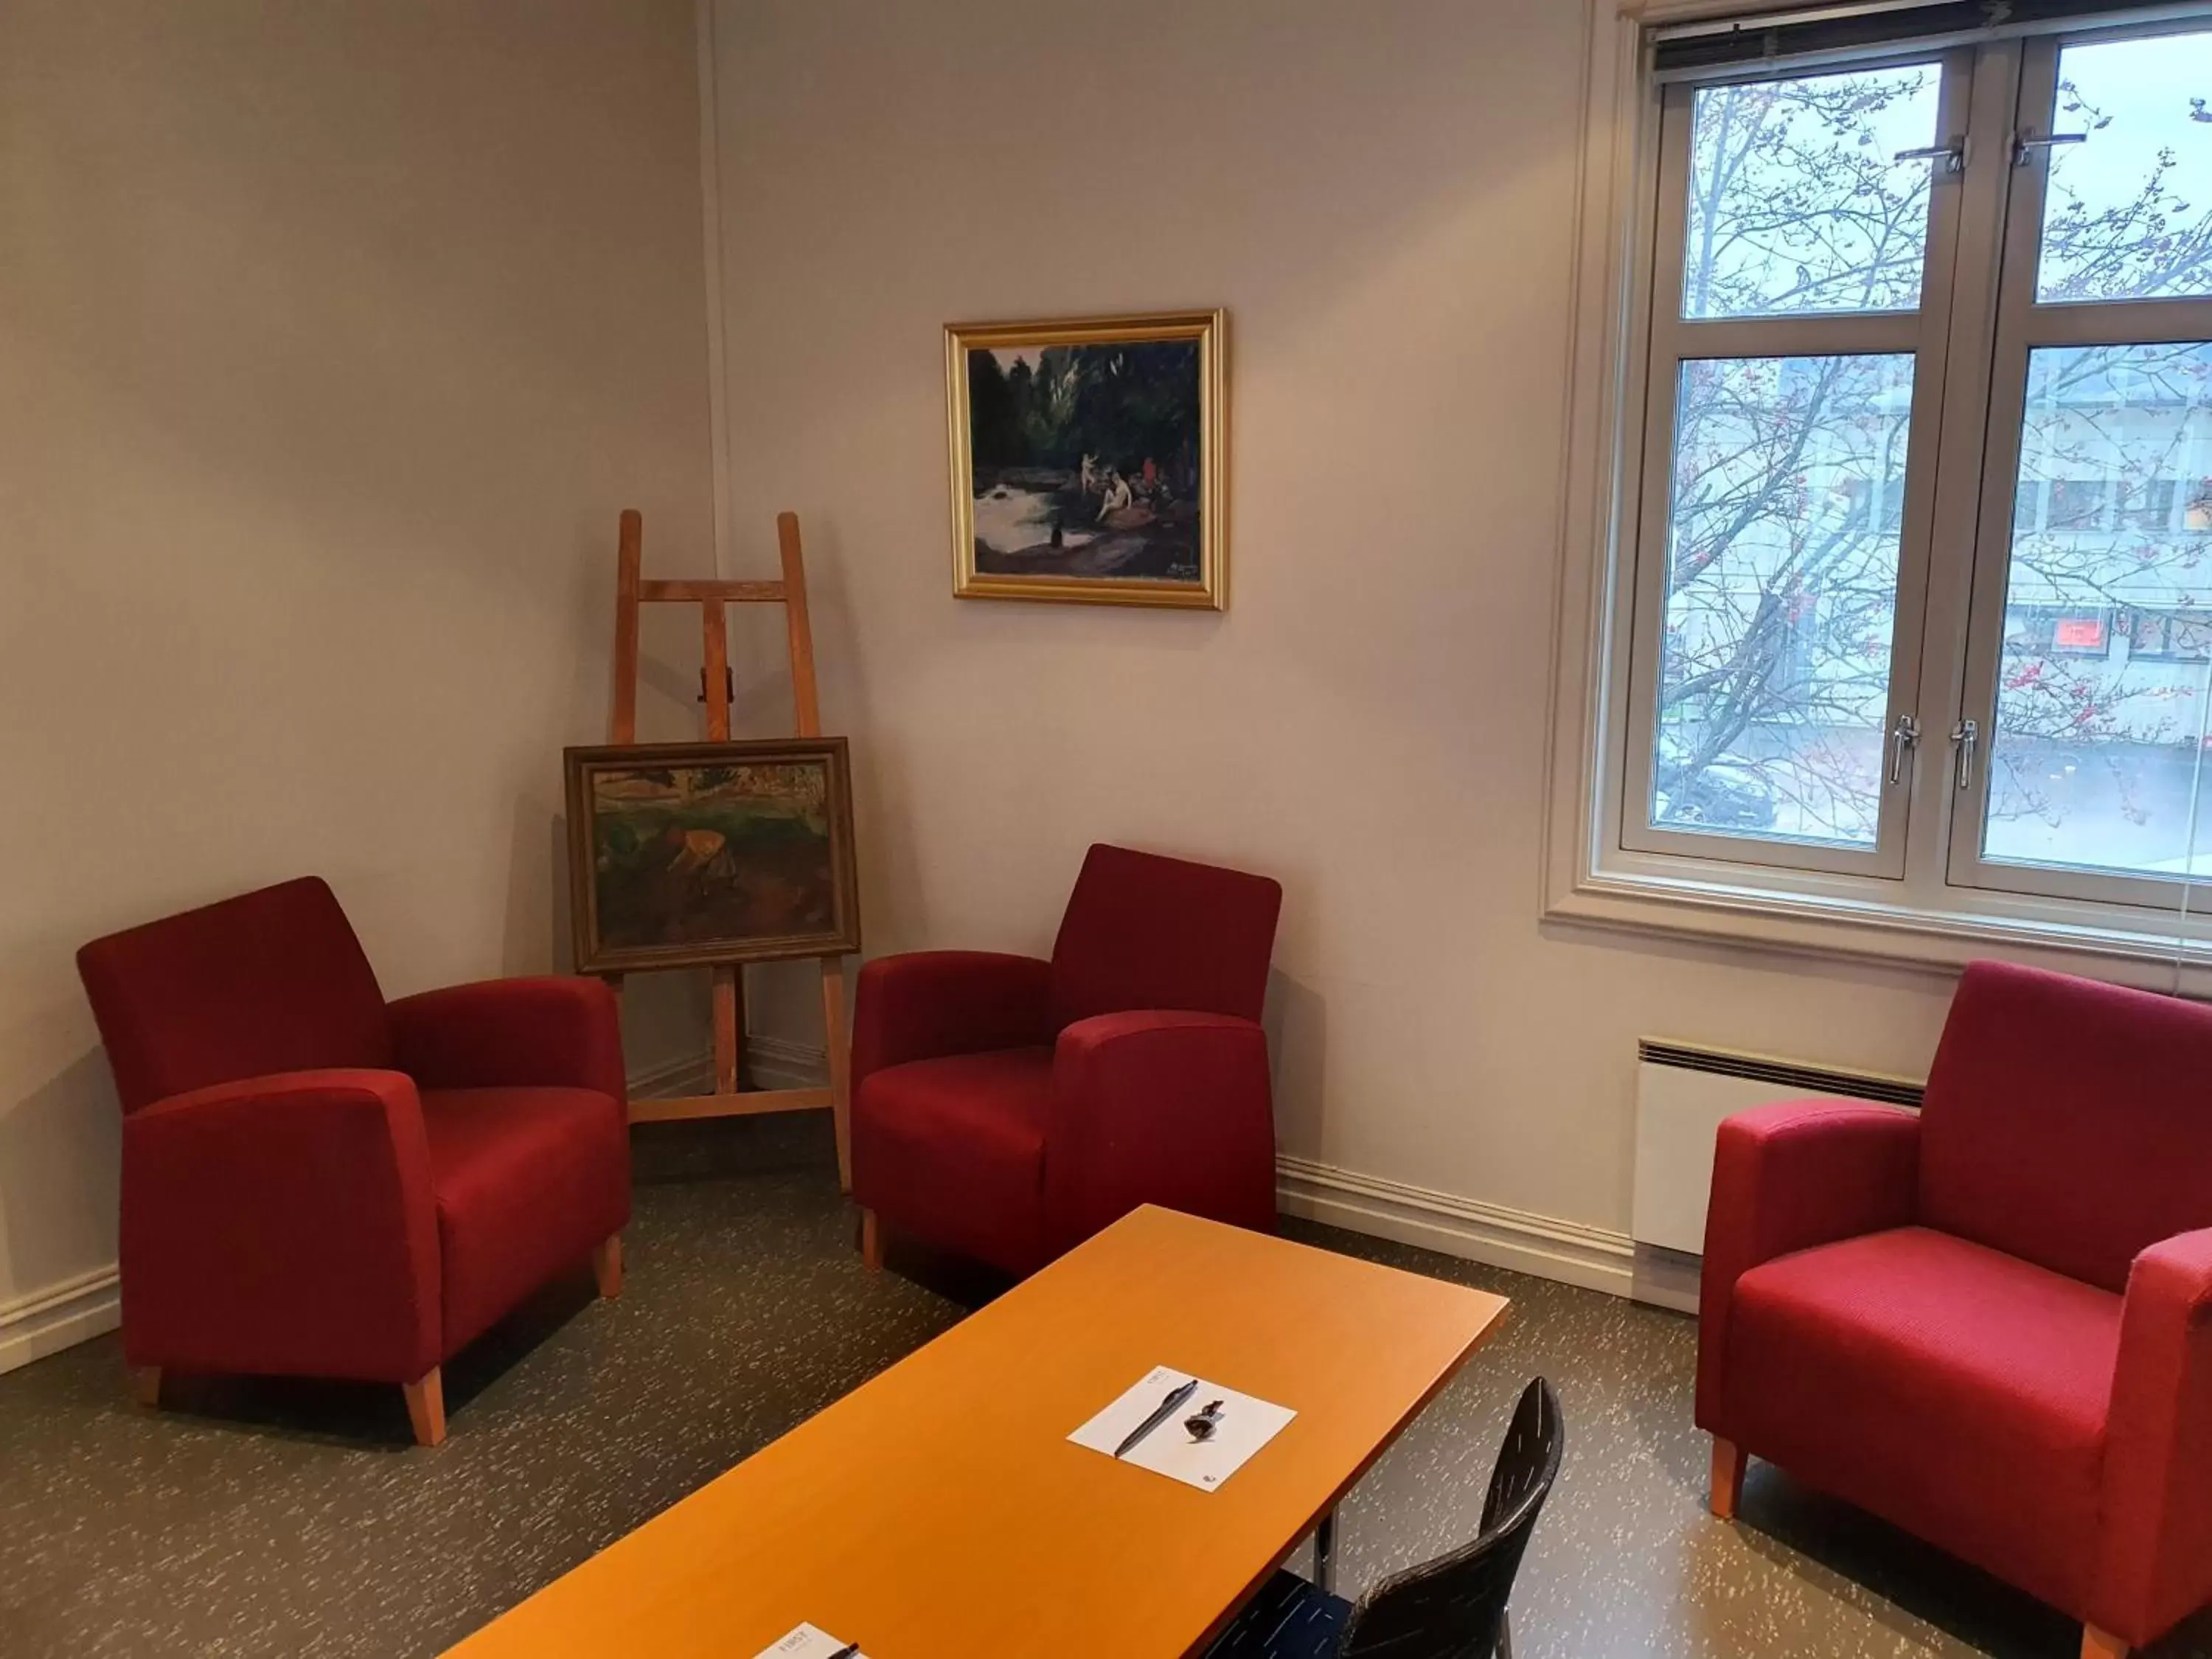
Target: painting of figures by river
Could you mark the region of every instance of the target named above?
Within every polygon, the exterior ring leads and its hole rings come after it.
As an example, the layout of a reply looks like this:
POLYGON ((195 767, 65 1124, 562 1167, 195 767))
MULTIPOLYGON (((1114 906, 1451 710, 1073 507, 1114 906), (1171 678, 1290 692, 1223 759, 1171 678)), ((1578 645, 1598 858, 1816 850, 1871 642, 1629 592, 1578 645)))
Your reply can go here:
POLYGON ((969 357, 976 568, 987 573, 1134 577, 1195 582, 1199 578, 1201 458, 1199 345, 1193 340, 975 350, 969 357))
POLYGON ((1149 604, 1218 605, 1219 454, 1218 313, 951 331, 957 592, 989 597, 1119 598, 1149 604))

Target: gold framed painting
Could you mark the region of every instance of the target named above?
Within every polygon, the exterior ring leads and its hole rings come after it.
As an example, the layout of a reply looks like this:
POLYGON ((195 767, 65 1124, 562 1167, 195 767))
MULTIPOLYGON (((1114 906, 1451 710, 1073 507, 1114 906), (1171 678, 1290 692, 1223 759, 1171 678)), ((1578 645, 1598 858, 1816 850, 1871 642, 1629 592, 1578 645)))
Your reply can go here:
POLYGON ((1216 310, 947 326, 946 354, 955 592, 957 596, 1224 610, 1227 597, 1225 313, 1216 310))
POLYGON ((843 954, 858 951, 860 941, 848 750, 843 738, 797 738, 737 742, 574 747, 565 750, 574 960, 578 972, 605 973, 843 954))

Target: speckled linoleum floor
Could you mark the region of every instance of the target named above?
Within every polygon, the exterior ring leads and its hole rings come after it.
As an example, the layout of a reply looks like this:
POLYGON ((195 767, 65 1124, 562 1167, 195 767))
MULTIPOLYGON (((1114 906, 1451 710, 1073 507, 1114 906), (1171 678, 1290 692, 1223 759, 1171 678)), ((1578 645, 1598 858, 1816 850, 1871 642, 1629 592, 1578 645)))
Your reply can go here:
MULTIPOLYGON (((115 1339, 90 1342, 0 1378, 0 1655, 432 1655, 950 1325, 994 1287, 944 1263, 909 1261, 878 1277, 862 1273, 817 1122, 759 1120, 642 1130, 627 1286, 618 1304, 596 1304, 585 1281, 556 1288, 447 1368, 453 1437, 435 1455, 411 1449, 398 1391, 325 1384, 180 1382, 159 1415, 128 1405, 115 1339)), ((1602 1296, 1293 1222, 1294 1237, 1510 1294, 1516 1316, 1358 1486, 1341 1513, 1341 1586, 1352 1592, 1464 1538, 1473 1526, 1495 1443, 1522 1383, 1540 1370, 1559 1389, 1571 1437, 1565 1476, 1540 1526, 1515 1598, 1516 1648, 1526 1659, 1607 1659, 1610 1656, 1972 1656, 2072 1659, 2078 1631, 2052 1613, 1875 1522, 1754 1465, 1737 1527, 1710 1520, 1702 1505, 1706 1443, 1688 1423, 1694 1336, 1689 1321, 1602 1296)), ((2212 1626, 2203 1621, 2158 1649, 2155 1659, 2212 1659, 2212 1626)))

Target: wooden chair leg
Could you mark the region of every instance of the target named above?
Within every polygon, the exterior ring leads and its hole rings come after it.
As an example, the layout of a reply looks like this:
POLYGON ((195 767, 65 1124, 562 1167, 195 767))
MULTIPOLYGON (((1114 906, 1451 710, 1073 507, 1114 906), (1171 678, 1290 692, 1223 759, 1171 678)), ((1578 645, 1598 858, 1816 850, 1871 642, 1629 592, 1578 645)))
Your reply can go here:
POLYGON ((402 1385, 416 1443, 423 1447, 435 1447, 446 1438, 446 1420, 441 1369, 435 1366, 417 1381, 402 1385))
POLYGON ((1746 1459, 1741 1449, 1729 1440, 1715 1435, 1712 1440, 1709 1498, 1709 1506, 1712 1514, 1722 1520, 1732 1520, 1736 1516, 1744 1480, 1746 1459))
POLYGON ((131 1368, 132 1389, 137 1402, 143 1407, 155 1408, 159 1407, 162 1370, 160 1366, 138 1366, 131 1368))
POLYGON ((619 1296, 623 1277, 623 1251, 621 1234, 611 1236, 595 1249, 592 1254, 592 1264, 599 1295, 605 1299, 619 1296))
POLYGON ((872 1210, 863 1208, 860 1213, 860 1251, 864 1267, 870 1272, 880 1271, 884 1262, 881 1228, 878 1217, 872 1210))
POLYGON ((2125 1659, 2130 1650, 2127 1644, 2093 1626, 2085 1625, 2081 1652, 2081 1659, 2125 1659))

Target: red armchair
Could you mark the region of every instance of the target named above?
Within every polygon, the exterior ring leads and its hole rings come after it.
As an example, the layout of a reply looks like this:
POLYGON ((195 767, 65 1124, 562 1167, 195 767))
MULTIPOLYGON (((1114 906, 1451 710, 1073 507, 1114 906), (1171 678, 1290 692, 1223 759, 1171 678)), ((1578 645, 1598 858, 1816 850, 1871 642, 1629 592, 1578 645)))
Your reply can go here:
POLYGON ((881 1223, 1020 1275, 1147 1201, 1263 1231, 1274 1226, 1274 1144, 1267 1055, 1259 1019, 1281 896, 1277 882, 1249 874, 1101 845, 1091 847, 1065 914, 1051 961, 988 952, 932 951, 877 959, 861 970, 855 1004, 851 1133, 854 1196, 863 1207, 863 1250, 872 1267, 880 1264, 881 1223))
POLYGON ((2087 1659, 2117 1659, 2212 1600, 2212 1008, 1998 963, 1974 963, 1957 988, 1919 1116, 1885 1106, 1803 1103, 1765 1107, 1728 1120, 1718 1137, 1703 1270, 1696 1421, 1714 1436, 1711 1503, 1717 1515, 1734 1515, 1746 1454, 1759 1455, 1983 1567, 2084 1621, 2087 1659))
POLYGON ((402 1384, 418 1441, 434 1445, 445 1436, 441 1364, 554 1274, 592 1256, 603 1295, 617 1293, 629 1194, 626 1096, 617 1012, 611 990, 598 981, 551 977, 468 984, 387 1003, 334 896, 321 880, 306 878, 88 943, 77 957, 124 1107, 120 1270, 124 1349, 146 1403, 156 1403, 163 1370, 353 1378, 402 1384))

